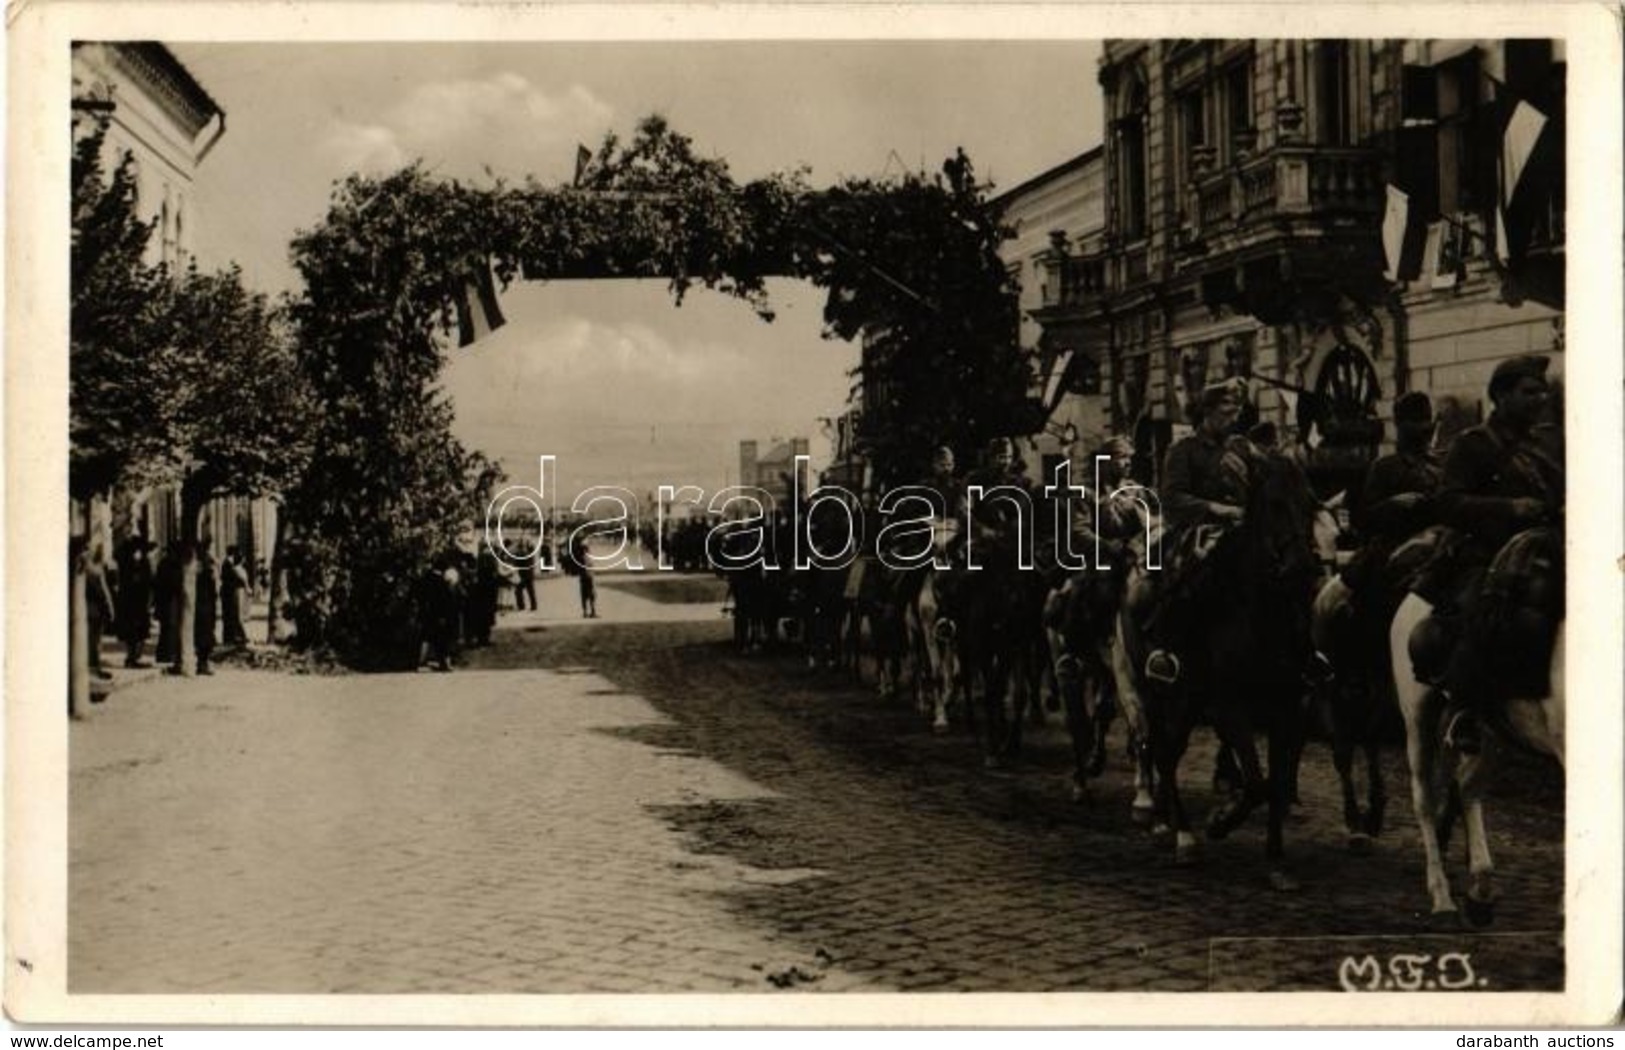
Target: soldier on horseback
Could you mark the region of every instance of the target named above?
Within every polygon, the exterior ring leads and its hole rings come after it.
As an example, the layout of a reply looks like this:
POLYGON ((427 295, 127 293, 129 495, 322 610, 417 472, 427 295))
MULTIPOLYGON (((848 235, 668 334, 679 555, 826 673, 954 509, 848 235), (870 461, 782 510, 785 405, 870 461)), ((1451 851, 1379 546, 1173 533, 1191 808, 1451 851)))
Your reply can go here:
MULTIPOLYGON (((1213 384, 1203 390, 1195 407, 1197 431, 1175 443, 1167 452, 1159 494, 1165 518, 1163 549, 1173 553, 1167 570, 1137 573, 1126 597, 1125 630, 1135 634, 1142 632, 1162 643, 1147 656, 1144 671, 1147 679, 1171 685, 1180 678, 1180 662, 1172 641, 1179 632, 1167 612, 1195 585, 1202 563, 1220 534, 1241 523, 1248 484, 1248 462, 1254 452, 1247 440, 1233 432, 1243 401, 1239 380, 1213 384)), ((1140 651, 1137 639, 1129 638, 1131 651, 1140 651)))
POLYGON ((1486 575, 1493 559, 1515 535, 1539 526, 1554 526, 1546 546, 1554 546, 1560 564, 1565 482, 1560 428, 1544 421, 1548 407, 1547 358, 1527 356, 1504 361, 1495 369, 1487 391, 1494 407, 1487 422, 1463 432, 1453 445, 1445 465, 1438 500, 1440 520, 1459 531, 1461 538, 1451 565, 1433 573, 1417 590, 1427 600, 1452 611, 1462 625, 1461 636, 1438 683, 1446 705, 1446 741, 1465 753, 1476 753, 1481 745, 1478 715, 1496 694, 1495 651, 1513 649, 1539 659, 1548 654, 1562 611, 1561 602, 1550 597, 1517 603, 1515 623, 1521 644, 1510 648, 1492 636, 1510 627, 1503 619, 1484 614, 1491 599, 1504 608, 1506 580, 1487 587, 1486 575))
POLYGON ((1382 571, 1397 548, 1435 521, 1437 510, 1434 498, 1442 479, 1442 466, 1432 444, 1436 428, 1431 401, 1425 393, 1411 391, 1398 399, 1394 406, 1396 450, 1372 464, 1351 510, 1351 522, 1366 542, 1341 576, 1357 601, 1373 596, 1380 587, 1382 571))

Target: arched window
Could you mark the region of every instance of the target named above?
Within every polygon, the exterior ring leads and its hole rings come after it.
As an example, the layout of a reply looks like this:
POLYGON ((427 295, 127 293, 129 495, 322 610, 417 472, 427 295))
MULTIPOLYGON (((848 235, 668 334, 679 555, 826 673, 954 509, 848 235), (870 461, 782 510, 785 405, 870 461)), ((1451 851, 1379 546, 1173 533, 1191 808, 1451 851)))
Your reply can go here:
POLYGON ((1146 235, 1148 207, 1147 164, 1147 121, 1149 109, 1149 94, 1143 72, 1136 63, 1128 67, 1121 89, 1116 98, 1118 111, 1113 123, 1116 196, 1114 209, 1118 233, 1127 240, 1136 240, 1146 235))

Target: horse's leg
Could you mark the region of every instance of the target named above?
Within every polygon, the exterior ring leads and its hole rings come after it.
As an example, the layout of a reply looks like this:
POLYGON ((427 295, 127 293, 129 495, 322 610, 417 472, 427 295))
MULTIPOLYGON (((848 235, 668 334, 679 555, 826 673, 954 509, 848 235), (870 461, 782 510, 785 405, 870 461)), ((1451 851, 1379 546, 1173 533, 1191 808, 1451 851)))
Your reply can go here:
POLYGON ((1268 739, 1269 784, 1270 791, 1266 856, 1270 866, 1269 881, 1277 891, 1290 892, 1300 889, 1299 881, 1290 873, 1285 861, 1283 826, 1293 800, 1298 764, 1305 734, 1301 708, 1289 692, 1282 700, 1272 705, 1268 739))
MULTIPOLYGON (((1231 750, 1241 778, 1239 792, 1213 809, 1207 824, 1207 834, 1210 839, 1223 839, 1240 825, 1257 805, 1270 798, 1270 782, 1266 782, 1247 714, 1239 705, 1230 704, 1214 711, 1214 727, 1219 739, 1222 760, 1225 747, 1231 750)), ((1282 768, 1279 774, 1284 778, 1289 772, 1282 768)))
POLYGON ((1390 629, 1390 664, 1398 702, 1405 723, 1413 807, 1425 856, 1427 885, 1434 916, 1453 915, 1456 911, 1445 870, 1436 826, 1439 810, 1434 781, 1434 767, 1438 755, 1433 713, 1430 708, 1431 689, 1416 680, 1410 662, 1408 647, 1411 631, 1432 612, 1429 603, 1417 596, 1409 594, 1398 609, 1390 629))
POLYGON ((1111 701, 1113 682, 1103 667, 1096 667, 1085 676, 1086 690, 1086 711, 1093 730, 1086 775, 1091 778, 1100 776, 1104 771, 1107 755, 1108 734, 1115 705, 1111 701))
POLYGON ((1363 746, 1367 761, 1369 802, 1364 829, 1371 838, 1379 837, 1384 827, 1387 798, 1385 783, 1381 767, 1381 745, 1378 727, 1373 726, 1368 732, 1367 738, 1363 746))
POLYGON ((1472 926, 1482 928, 1493 924, 1497 894, 1494 882, 1494 865, 1485 824, 1482 794, 1491 763, 1488 754, 1464 759, 1457 769, 1456 785, 1461 804, 1461 812, 1468 859, 1469 878, 1464 901, 1464 916, 1472 926))
POLYGON ((1091 722, 1085 702, 1082 669, 1076 656, 1066 651, 1064 641, 1059 631, 1049 630, 1048 635, 1053 655, 1054 675, 1062 703, 1065 723, 1071 743, 1073 757, 1072 798, 1074 802, 1083 801, 1087 793, 1089 751, 1093 741, 1091 722))
POLYGON ((1136 770, 1135 794, 1132 804, 1132 817, 1135 823, 1143 825, 1152 823, 1156 800, 1153 793, 1151 734, 1143 700, 1138 691, 1130 664, 1120 616, 1114 618, 1112 634, 1102 642, 1104 662, 1112 677, 1128 729, 1136 770))
POLYGON ((1370 837, 1363 820, 1358 801, 1358 786, 1355 779, 1354 760, 1356 747, 1355 730, 1350 717, 1352 703, 1349 693, 1354 687, 1350 682, 1338 681, 1331 685, 1332 729, 1334 766, 1339 779, 1343 802, 1343 810, 1348 846, 1354 852, 1366 852, 1370 846, 1370 837))
POLYGON ((1159 778, 1158 789, 1163 811, 1175 836, 1175 863, 1182 866, 1194 863, 1198 858, 1198 843, 1190 827, 1177 784, 1178 767, 1188 740, 1188 731, 1165 726, 1159 733, 1153 749, 1159 778))

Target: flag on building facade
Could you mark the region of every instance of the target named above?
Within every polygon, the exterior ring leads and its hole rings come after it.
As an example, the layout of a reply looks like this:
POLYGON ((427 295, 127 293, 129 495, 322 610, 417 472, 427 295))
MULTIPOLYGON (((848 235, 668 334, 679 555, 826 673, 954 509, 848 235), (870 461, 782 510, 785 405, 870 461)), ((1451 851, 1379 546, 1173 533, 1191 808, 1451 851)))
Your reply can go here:
POLYGON ((501 311, 495 288, 495 281, 488 262, 481 262, 471 276, 465 280, 461 293, 457 300, 457 317, 460 347, 467 347, 504 325, 505 319, 501 311))
POLYGON ((1526 183, 1525 176, 1548 120, 1546 115, 1525 100, 1514 100, 1500 143, 1500 174, 1498 198, 1496 204, 1496 251, 1498 259, 1504 264, 1510 261, 1514 253, 1511 235, 1516 236, 1526 224, 1524 217, 1514 211, 1519 188, 1526 183))
POLYGON ((1387 200, 1382 229, 1382 239, 1387 265, 1385 276, 1390 281, 1414 281, 1421 273, 1424 243, 1427 227, 1413 209, 1410 194, 1391 184, 1386 187, 1387 200))

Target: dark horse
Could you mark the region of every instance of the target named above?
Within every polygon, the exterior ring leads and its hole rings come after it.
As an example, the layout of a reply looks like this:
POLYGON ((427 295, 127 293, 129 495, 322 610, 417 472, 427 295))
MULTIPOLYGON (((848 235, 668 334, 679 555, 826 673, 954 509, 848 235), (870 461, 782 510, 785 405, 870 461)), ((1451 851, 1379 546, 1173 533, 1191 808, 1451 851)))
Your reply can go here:
MULTIPOLYGON (((961 574, 958 625, 959 658, 967 689, 980 687, 983 717, 981 726, 986 762, 991 768, 1005 765, 1020 752, 1023 719, 1028 705, 1035 699, 1039 674, 1048 652, 1042 614, 1048 589, 1042 573, 1020 567, 1016 547, 1020 538, 999 534, 981 567, 961 574)), ((975 708, 967 701, 967 712, 975 708)))
MULTIPOLYGON (((1291 799, 1305 734, 1306 679, 1311 667, 1310 608, 1318 566, 1311 539, 1312 499, 1302 474, 1293 464, 1265 453, 1248 456, 1248 494, 1243 521, 1215 541, 1182 613, 1187 619, 1184 667, 1177 684, 1141 683, 1157 779, 1157 809, 1176 834, 1176 858, 1193 860, 1195 847, 1177 784, 1177 770, 1198 717, 1207 714, 1223 748, 1233 753, 1240 775, 1240 789, 1209 814, 1208 837, 1219 840, 1237 828, 1260 802, 1268 801, 1267 849, 1271 883, 1279 889, 1297 888, 1284 866, 1282 827, 1291 799), (1262 769, 1254 737, 1255 726, 1268 732, 1268 775, 1262 769)), ((1143 655, 1134 656, 1133 666, 1141 666, 1143 655)))

